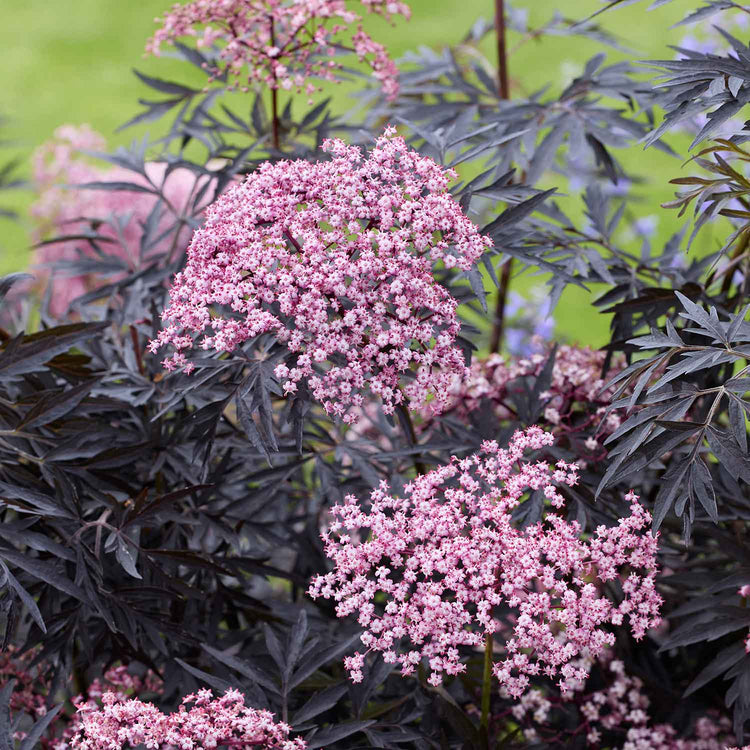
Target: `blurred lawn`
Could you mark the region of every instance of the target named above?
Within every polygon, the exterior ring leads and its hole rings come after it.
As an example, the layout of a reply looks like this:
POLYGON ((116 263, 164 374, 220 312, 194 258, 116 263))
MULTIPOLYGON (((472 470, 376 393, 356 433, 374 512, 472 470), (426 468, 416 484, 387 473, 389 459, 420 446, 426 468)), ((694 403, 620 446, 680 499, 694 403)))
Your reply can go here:
MULTIPOLYGON (((107 136, 112 146, 126 143, 147 131, 146 127, 114 134, 115 128, 138 112, 137 97, 151 95, 130 72, 133 67, 159 77, 180 79, 183 66, 171 60, 143 58, 144 42, 155 28, 154 19, 172 4, 169 0, 138 0, 134 3, 117 0, 0 0, 4 46, 0 69, 5 91, 0 112, 7 120, 1 136, 12 141, 7 153, 19 153, 24 159, 62 123, 87 123, 107 136)), ((420 44, 436 47, 458 40, 479 15, 491 15, 493 0, 410 0, 413 11, 411 22, 400 21, 393 27, 378 18, 368 17, 368 30, 387 45, 395 57, 420 44)), ((599 46, 577 38, 546 38, 542 44, 531 42, 522 45, 510 60, 513 92, 527 94, 548 82, 559 89, 579 73, 586 59, 600 50, 599 46)), ((674 56, 665 45, 677 43, 687 30, 665 30, 697 4, 694 0, 678 0, 655 11, 646 12, 647 0, 639 4, 603 14, 603 24, 629 45, 639 59, 674 56)), ((658 217, 657 243, 665 240, 676 228, 676 214, 659 208, 659 204, 673 195, 667 180, 681 172, 681 161, 636 146, 624 161, 630 170, 648 176, 641 215, 658 217)), ((573 289, 555 311, 556 328, 562 336, 598 346, 606 340, 607 319, 591 312, 589 294, 573 289)), ((567 17, 578 19, 601 7, 599 0, 516 0, 515 6, 528 8, 531 27, 547 19, 556 6, 567 17)), ((3 221, 0 239, 0 274, 26 266, 28 256, 27 222, 15 227, 3 221)), ((23 213, 28 206, 30 194, 15 196, 14 205, 23 213)), ((526 275, 514 283, 520 291, 538 282, 526 275)), ((343 112, 349 106, 344 90, 335 99, 343 112)), ((622 58, 622 53, 607 51, 609 61, 622 58)), ((21 173, 29 174, 25 163, 21 173)))

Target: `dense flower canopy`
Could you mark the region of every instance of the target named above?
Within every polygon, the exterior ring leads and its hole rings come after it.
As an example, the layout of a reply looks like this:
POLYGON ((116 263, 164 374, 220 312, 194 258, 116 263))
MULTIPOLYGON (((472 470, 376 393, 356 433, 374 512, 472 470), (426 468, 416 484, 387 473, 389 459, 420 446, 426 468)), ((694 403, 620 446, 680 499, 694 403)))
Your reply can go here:
MULTIPOLYGON (((552 511, 566 503, 556 486, 577 484, 577 466, 560 461, 554 468, 543 462, 522 462, 524 451, 549 447, 555 439, 536 426, 515 434, 506 450, 493 441, 484 442, 481 453, 451 462, 411 481, 401 497, 390 496, 385 482, 371 494, 368 511, 352 496, 332 510, 336 519, 324 534, 326 553, 336 566, 332 572, 315 578, 308 592, 314 597, 335 598, 340 618, 356 612, 364 632, 361 639, 367 650, 383 652, 386 662, 399 663, 403 674, 411 674, 424 657, 429 660, 432 684, 440 684, 443 674, 453 675, 465 671, 459 648, 483 646, 485 637, 505 627, 497 612, 510 608, 512 636, 506 640, 504 657, 494 662, 494 674, 511 695, 518 697, 528 688, 530 675, 558 676, 561 689, 588 676, 585 667, 573 663, 582 653, 599 654, 616 639, 608 627, 628 620, 635 639, 659 622, 661 598, 654 588, 658 539, 649 534, 650 516, 632 493, 627 496, 632 513, 613 527, 600 526, 586 539, 579 525, 552 511), (519 529, 510 512, 528 495, 537 491, 552 507, 540 522, 519 529), (623 599, 617 604, 610 601, 601 585, 615 579, 622 583, 623 599), (382 591, 388 602, 383 613, 376 612, 376 600, 382 591)), ((353 681, 362 680, 363 653, 346 659, 353 681)))
MULTIPOLYGON (((750 41, 750 0, 603 0, 600 14, 532 0, 414 3, 409 0, 168 0, 150 30, 137 112, 119 96, 131 89, 113 75, 96 100, 127 117, 114 150, 90 127, 56 125, 81 121, 93 92, 66 87, 62 69, 48 88, 67 104, 61 121, 47 96, 25 96, 37 115, 8 110, 10 138, 0 136, 0 218, 18 222, 4 235, 0 289, 0 750, 497 750, 501 747, 559 750, 750 750, 750 304, 750 41), (45 122, 51 138, 26 162, 13 122, 45 122), (660 49, 682 32, 621 38, 647 18, 689 31, 672 51, 660 49), (667 183, 676 186, 671 218, 652 201, 667 183), (658 58, 631 61, 623 44, 658 58), (651 147, 653 159, 630 154, 651 147)), ((116 41, 139 29, 137 3, 108 4, 116 41)))
POLYGON ((430 401, 430 408, 438 412, 447 402, 453 374, 466 374, 463 354, 455 342, 461 326, 456 315, 457 301, 433 276, 433 263, 468 270, 492 243, 481 235, 446 189, 454 173, 412 150, 389 127, 368 156, 338 140, 328 140, 323 147, 334 158, 322 162, 288 161, 264 164, 242 184, 225 193, 207 212, 207 223, 192 237, 186 269, 174 278, 170 305, 162 314, 167 325, 150 345, 152 352, 170 342, 177 350, 164 366, 192 368, 184 353, 193 346, 193 335, 212 329, 199 346, 225 352, 260 334, 271 332, 295 354, 294 361, 275 368, 286 392, 295 392, 303 380, 329 413, 355 421, 354 407, 362 406, 365 387, 381 398, 388 413, 406 399, 414 410, 430 401))
MULTIPOLYGON (((245 75, 247 84, 261 83, 273 89, 305 91, 310 94, 317 90, 310 78, 338 82, 342 65, 333 59, 348 35, 352 50, 361 61, 367 61, 389 99, 398 94, 398 70, 382 45, 372 39, 362 28, 360 15, 348 10, 343 0, 196 0, 183 5, 176 4, 165 15, 162 26, 147 44, 147 51, 159 56, 163 43, 194 36, 199 47, 210 47, 218 43, 220 50, 216 69, 210 72, 215 76, 225 73, 238 79, 245 75)), ((409 15, 409 7, 402 2, 386 2, 382 0, 362 0, 369 10, 390 18, 393 14, 409 15)))

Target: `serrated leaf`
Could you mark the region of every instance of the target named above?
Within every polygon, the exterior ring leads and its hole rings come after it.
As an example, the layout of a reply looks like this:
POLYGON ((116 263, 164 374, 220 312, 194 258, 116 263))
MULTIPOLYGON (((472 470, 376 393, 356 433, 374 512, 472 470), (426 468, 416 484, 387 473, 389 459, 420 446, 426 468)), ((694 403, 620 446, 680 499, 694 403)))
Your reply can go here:
POLYGON ((84 603, 89 603, 89 598, 83 589, 76 585, 60 572, 53 563, 33 558, 11 549, 5 548, 0 548, 0 557, 13 564, 35 578, 50 585, 84 603))
POLYGON ((176 656, 175 661, 193 676, 207 684, 214 689, 222 693, 231 688, 235 687, 232 683, 192 666, 176 656))
POLYGON ((33 429, 53 422, 61 418, 75 409, 91 391, 96 381, 92 381, 43 398, 36 402, 17 426, 16 429, 33 429))
POLYGON ((286 659, 280 641, 269 625, 264 623, 263 629, 266 647, 269 654, 275 662, 281 674, 284 673, 286 666, 286 659))
POLYGON ((701 505, 714 523, 718 523, 718 512, 716 498, 711 475, 709 469, 701 459, 697 459, 691 466, 689 481, 689 486, 691 493, 697 498, 701 505))
POLYGON ((289 723, 293 726, 297 726, 304 723, 335 706, 343 695, 347 693, 349 687, 345 684, 341 684, 323 690, 315 694, 292 715, 289 723))
MULTIPOLYGON (((290 632, 286 650, 285 663, 283 674, 284 682, 287 683, 295 666, 296 666, 306 640, 308 632, 308 626, 307 615, 305 611, 301 610, 297 620, 292 628, 290 632)), ((311 643, 308 648, 312 647, 311 643)))
POLYGON ((741 607, 720 606, 715 607, 710 621, 697 623, 690 621, 683 624, 673 631, 662 645, 660 651, 681 646, 685 646, 704 641, 714 641, 730 633, 747 628, 750 623, 750 611, 741 607))
POLYGON ((713 660, 705 667, 701 671, 689 685, 684 694, 687 697, 698 690, 709 682, 720 676, 733 666, 745 656, 745 651, 744 642, 739 642, 731 645, 719 652, 713 660))
POLYGON ((204 643, 201 647, 218 661, 243 676, 275 694, 279 695, 279 687, 269 677, 259 670, 242 660, 223 651, 214 648, 204 643))
POLYGON ((144 193, 159 196, 159 192, 155 189, 142 184, 124 181, 92 181, 85 183, 78 184, 74 187, 79 190, 99 190, 113 192, 129 192, 144 193))
POLYGON ((745 408, 743 408, 743 401, 730 392, 729 397, 729 406, 728 408, 731 434, 732 433, 742 453, 747 454, 748 450, 747 433, 747 429, 745 415, 745 408))
POLYGON ((78 323, 51 328, 32 335, 19 337, 7 345, 4 351, 0 351, 0 379, 29 373, 44 366, 58 355, 62 354, 81 342, 98 335, 111 325, 109 321, 98 323, 78 323))
POLYGON ((135 555, 131 549, 129 543, 125 542, 118 534, 115 556, 117 560, 126 572, 131 576, 137 579, 143 579, 136 567, 136 560, 135 555))
POLYGON ((19 750, 35 750, 37 743, 41 738, 49 725, 53 720, 62 708, 63 704, 58 704, 57 706, 47 711, 44 716, 37 721, 27 735, 21 742, 19 750))
POLYGON ((323 748, 340 740, 362 731, 376 723, 373 719, 368 721, 354 721, 336 725, 316 733, 306 740, 308 750, 314 750, 317 748, 323 748))
POLYGON ((4 563, 0 560, 0 566, 3 570, 8 584, 14 591, 27 609, 38 626, 46 634, 47 629, 41 614, 35 601, 31 595, 24 589, 4 563))
POLYGON ((482 276, 475 266, 465 273, 465 274, 471 286, 472 290, 479 301, 485 314, 488 310, 486 298, 486 292, 484 288, 482 276))
POLYGON ((15 507, 20 513, 34 513, 45 516, 72 519, 72 514, 60 505, 56 504, 55 499, 41 492, 25 487, 16 486, 0 481, 0 500, 6 504, 15 507), (21 500, 25 505, 13 504, 11 500, 21 500))
POLYGON ((503 211, 496 219, 482 229, 482 233, 492 236, 510 225, 514 224, 519 222, 531 214, 536 208, 542 204, 552 195, 556 192, 556 188, 552 188, 536 195, 503 211))
POLYGON ((667 514, 672 507, 676 498, 680 492, 685 492, 682 482, 690 467, 689 463, 685 462, 672 467, 662 478, 662 483, 654 504, 653 517, 653 531, 656 532, 660 527, 667 514))
POLYGON ((150 87, 163 93, 170 94, 177 94, 185 97, 199 92, 183 85, 149 76, 137 70, 133 69, 133 73, 144 83, 150 87))
POLYGON ((355 643, 359 642, 360 637, 358 633, 350 636, 341 642, 323 650, 309 653, 300 663, 296 670, 295 670, 289 683, 289 688, 295 688, 311 676, 320 668, 327 663, 332 662, 338 659, 353 647, 355 643))

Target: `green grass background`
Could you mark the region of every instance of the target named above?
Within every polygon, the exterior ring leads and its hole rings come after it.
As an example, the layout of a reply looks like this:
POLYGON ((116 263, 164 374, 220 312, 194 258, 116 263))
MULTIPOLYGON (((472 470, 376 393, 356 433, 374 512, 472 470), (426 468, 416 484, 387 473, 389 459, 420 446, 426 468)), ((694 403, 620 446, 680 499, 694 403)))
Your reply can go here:
MULTIPOLYGON (((22 175, 28 175, 28 157, 59 125, 87 123, 107 136, 111 146, 124 144, 150 130, 147 126, 115 133, 116 128, 138 111, 137 97, 151 94, 131 73, 133 67, 152 75, 179 80, 184 69, 176 61, 143 57, 144 43, 156 26, 153 20, 172 4, 169 0, 24 0, 0 0, 0 16, 3 20, 3 54, 0 58, 0 73, 4 94, 0 114, 7 119, 1 134, 8 143, 2 153, 20 155, 22 175)), ((493 0, 410 0, 413 13, 410 22, 398 21, 394 27, 375 17, 367 18, 368 31, 386 44, 395 57, 418 45, 440 46, 458 41, 479 15, 491 16, 493 0)), ((510 57, 510 71, 513 93, 528 93, 549 82, 557 91, 581 71, 584 61, 600 50, 599 45, 577 38, 546 38, 541 43, 529 41, 510 57)), ((647 13, 648 0, 635 5, 606 12, 600 21, 633 49, 637 59, 674 56, 666 45, 677 43, 687 29, 667 29, 697 4, 696 0, 679 0, 647 13)), ((647 177, 640 214, 658 216, 657 243, 666 239, 677 226, 676 214, 658 206, 673 195, 667 180, 688 170, 677 160, 636 146, 623 158, 628 169, 647 177)), ((561 337, 599 346, 606 341, 607 318, 592 311, 590 294, 571 289, 555 312, 556 331, 561 337)), ((4 205, 13 204, 22 214, 21 224, 0 223, 0 274, 24 267, 28 261, 28 221, 24 215, 33 196, 28 192, 1 199, 4 205)), ((565 17, 580 18, 601 7, 599 0, 517 0, 515 6, 528 8, 531 27, 547 19, 556 7, 565 17)), ((514 288, 523 291, 540 282, 527 276, 514 280, 514 288)), ((336 104, 345 112, 349 104, 344 90, 336 94, 336 104)), ((624 57, 621 53, 607 49, 609 62, 624 57)), ((150 126, 151 135, 159 135, 159 123, 150 126)), ((684 151, 688 142, 677 139, 676 146, 684 151)))

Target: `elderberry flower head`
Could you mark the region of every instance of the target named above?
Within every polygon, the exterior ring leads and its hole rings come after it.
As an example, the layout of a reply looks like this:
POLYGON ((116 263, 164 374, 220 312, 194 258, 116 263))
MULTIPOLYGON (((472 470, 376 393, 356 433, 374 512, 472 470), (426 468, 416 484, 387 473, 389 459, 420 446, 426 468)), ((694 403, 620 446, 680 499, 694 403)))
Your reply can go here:
POLYGON ((431 684, 439 685, 444 675, 463 673, 462 647, 481 648, 487 634, 498 633, 504 624, 512 632, 500 654, 496 653, 493 671, 502 686, 515 698, 524 694, 532 676, 558 677, 562 691, 588 674, 575 660, 584 652, 595 656, 616 640, 611 629, 627 620, 636 639, 657 623, 661 598, 655 590, 657 539, 649 533, 650 516, 631 492, 627 496, 632 514, 613 527, 600 526, 586 538, 577 522, 569 522, 556 512, 566 503, 557 486, 577 484, 577 465, 559 461, 554 467, 539 461, 523 461, 524 451, 544 449, 554 443, 554 437, 537 426, 515 433, 507 449, 500 448, 494 440, 484 442, 481 452, 466 458, 453 457, 449 463, 417 478, 405 487, 403 498, 391 496, 385 483, 371 493, 367 510, 351 495, 332 509, 334 521, 323 534, 326 554, 334 562, 334 571, 314 578, 308 592, 313 597, 334 598, 339 618, 357 612, 365 650, 345 660, 353 682, 360 681, 366 652, 380 651, 387 663, 399 663, 403 675, 410 675, 424 659, 429 667, 431 684), (540 522, 519 529, 511 511, 531 493, 550 506, 540 522), (615 604, 604 593, 602 583, 618 579, 623 591, 623 599, 615 604), (384 594, 387 604, 381 609, 377 603, 384 594))
MULTIPOLYGON (((363 31, 361 16, 347 9, 344 0, 193 0, 184 5, 175 4, 165 15, 161 27, 148 42, 146 51, 159 56, 163 42, 172 43, 183 37, 194 37, 199 48, 219 47, 217 66, 209 71, 213 78, 226 74, 237 79, 247 76, 241 88, 246 91, 249 85, 262 84, 274 89, 305 91, 309 95, 318 90, 309 78, 337 82, 343 66, 332 58, 343 49, 354 52, 362 62, 368 63, 388 98, 394 98, 398 94, 397 69, 384 47, 363 31), (344 44, 348 36, 351 47, 344 44)), ((409 17, 409 7, 401 1, 363 0, 369 11, 390 17, 396 13, 409 17)))
POLYGON ((72 739, 70 746, 74 750, 117 750, 144 745, 149 748, 190 748, 251 747, 260 750, 304 750, 306 743, 300 738, 289 740, 289 725, 275 722, 272 712, 244 707, 244 695, 230 687, 223 696, 214 699, 210 690, 204 689, 185 697, 178 712, 164 715, 155 705, 135 699, 123 701, 110 692, 103 696, 103 707, 98 711, 82 710, 79 734, 72 739))
POLYGON ((447 404, 453 376, 467 373, 463 355, 455 341, 460 329, 456 299, 432 276, 433 263, 468 270, 490 245, 445 188, 455 174, 414 151, 389 127, 368 155, 338 140, 327 140, 322 148, 334 158, 322 162, 286 161, 264 164, 206 210, 207 223, 195 233, 189 248, 186 268, 173 281, 170 304, 163 314, 166 326, 149 346, 153 353, 164 344, 172 344, 177 352, 163 363, 168 370, 180 366, 192 370, 184 352, 194 346, 193 335, 207 333, 198 346, 220 352, 229 351, 258 335, 271 332, 292 354, 274 372, 291 394, 304 382, 329 413, 354 423, 366 389, 380 397, 388 414, 407 400, 414 410, 428 403, 435 414, 447 404))

